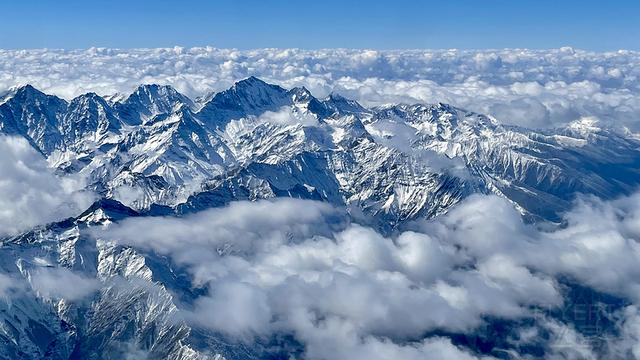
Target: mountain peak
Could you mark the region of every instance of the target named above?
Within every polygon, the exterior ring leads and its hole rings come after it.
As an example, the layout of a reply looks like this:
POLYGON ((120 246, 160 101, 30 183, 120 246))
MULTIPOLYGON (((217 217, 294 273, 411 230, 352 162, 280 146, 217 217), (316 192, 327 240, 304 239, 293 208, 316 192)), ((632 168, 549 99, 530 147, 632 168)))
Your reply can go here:
POLYGON ((267 111, 276 111, 283 106, 292 105, 292 100, 287 90, 279 86, 269 84, 253 76, 237 82, 229 89, 215 94, 202 108, 198 114, 211 128, 222 128, 229 120, 242 118, 251 115, 259 115, 267 111))
POLYGON ((129 124, 138 124, 143 123, 154 116, 160 114, 172 112, 175 106, 179 104, 184 104, 189 107, 193 106, 192 101, 169 85, 145 84, 137 87, 135 91, 131 94, 123 101, 115 105, 121 117, 129 124))
POLYGON ((70 103, 79 102, 91 102, 98 103, 105 106, 108 106, 108 102, 102 97, 93 92, 90 92, 83 94, 76 97, 76 98, 72 99, 70 103))
POLYGON ((31 85, 27 84, 6 95, 0 102, 0 130, 5 133, 23 136, 35 145, 40 152, 48 154, 60 145, 61 141, 60 134, 57 128, 59 121, 65 112, 68 105, 66 101, 55 96, 45 94, 31 85))
POLYGON ((65 140, 66 146, 82 146, 83 144, 76 143, 81 139, 97 141, 105 136, 109 133, 118 134, 121 127, 120 122, 114 114, 113 109, 105 99, 95 93, 91 92, 79 96, 71 100, 63 117, 59 125, 59 130, 63 135, 65 140), (92 135, 88 139, 86 135, 92 135))
POLYGON ((127 99, 144 101, 145 100, 156 100, 163 99, 167 100, 172 99, 178 99, 182 102, 188 103, 192 102, 187 97, 179 93, 176 89, 169 85, 149 84, 144 84, 137 87, 133 93, 127 99))
POLYGON ((150 84, 142 84, 137 87, 135 91, 140 91, 149 93, 152 92, 166 92, 177 93, 177 92, 172 86, 168 85, 163 85, 152 83, 150 84))
POLYGON ((280 93, 280 94, 288 92, 287 90, 277 85, 270 84, 254 76, 236 82, 230 90, 237 93, 241 93, 248 94, 258 92, 280 93))
POLYGON ((307 88, 303 86, 298 86, 300 87, 295 87, 288 91, 293 95, 294 99, 294 101, 298 100, 308 100, 314 96, 311 93, 307 88))
POLYGON ((113 199, 103 198, 97 200, 86 210, 78 216, 79 221, 92 222, 117 221, 129 217, 139 216, 140 214, 134 210, 113 199))
POLYGON ((260 79, 255 76, 252 75, 247 78, 240 81, 238 82, 257 82, 267 84, 267 83, 260 79))
POLYGON ((584 136, 588 136, 592 134, 596 133, 602 130, 599 123, 599 120, 593 117, 583 117, 569 123, 566 127, 567 130, 579 135, 584 136))
POLYGON ((54 96, 45 94, 45 93, 36 88, 30 84, 25 84, 25 85, 17 87, 13 95, 14 98, 18 98, 45 97, 56 97, 54 96))
POLYGON ((27 84, 20 86, 17 87, 16 92, 36 92, 43 93, 37 89, 32 85, 27 83, 27 84))
POLYGON ((341 95, 335 92, 331 92, 327 98, 323 101, 325 105, 335 112, 340 113, 364 113, 369 111, 357 102, 358 101, 348 99, 341 95))

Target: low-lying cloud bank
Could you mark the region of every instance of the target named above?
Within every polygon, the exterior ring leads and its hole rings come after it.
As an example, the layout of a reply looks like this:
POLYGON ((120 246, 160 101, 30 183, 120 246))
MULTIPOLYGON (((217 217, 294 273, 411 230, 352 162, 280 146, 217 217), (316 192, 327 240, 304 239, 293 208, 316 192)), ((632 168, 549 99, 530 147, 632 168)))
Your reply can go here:
POLYGON ((84 185, 80 178, 72 176, 60 177, 54 174, 43 157, 23 138, 4 136, 0 136, 0 237, 16 234, 36 226, 78 215, 90 205, 93 199, 93 194, 82 190, 84 185))
POLYGON ((142 218, 125 220, 98 234, 124 244, 169 256, 192 275, 194 285, 208 287, 208 293, 197 298, 192 306, 183 310, 184 317, 195 326, 210 329, 237 341, 246 342, 279 334, 290 334, 304 346, 306 356, 311 359, 370 359, 475 358, 471 350, 453 343, 445 334, 454 333, 472 336, 492 318, 518 324, 502 341, 506 352, 536 347, 542 348, 548 358, 589 358, 638 355, 640 287, 640 245, 640 194, 611 201, 584 198, 565 216, 566 224, 558 229, 544 230, 523 223, 519 214, 505 200, 492 196, 473 196, 444 216, 431 221, 413 224, 411 229, 388 239, 370 228, 339 221, 341 212, 324 203, 290 199, 236 203, 183 218, 142 218), (596 335, 605 346, 594 347, 592 334, 586 334, 572 320, 554 315, 568 307, 574 307, 567 281, 624 300, 610 310, 611 327, 596 335))
POLYGON ((325 50, 265 49, 244 51, 229 49, 176 47, 165 49, 139 49, 125 50, 98 48, 83 50, 0 50, 0 91, 19 84, 30 83, 45 91, 69 98, 90 91, 105 95, 117 92, 128 94, 140 83, 170 84, 188 96, 195 97, 226 89, 236 81, 253 75, 286 87, 307 86, 316 96, 324 96, 335 91, 370 106, 394 102, 444 102, 494 116, 503 123, 542 128, 561 125, 586 116, 593 116, 605 123, 629 128, 636 133, 640 128, 640 53, 631 51, 596 53, 567 48, 548 50, 509 49, 505 50, 419 50, 385 51, 334 49, 325 50))

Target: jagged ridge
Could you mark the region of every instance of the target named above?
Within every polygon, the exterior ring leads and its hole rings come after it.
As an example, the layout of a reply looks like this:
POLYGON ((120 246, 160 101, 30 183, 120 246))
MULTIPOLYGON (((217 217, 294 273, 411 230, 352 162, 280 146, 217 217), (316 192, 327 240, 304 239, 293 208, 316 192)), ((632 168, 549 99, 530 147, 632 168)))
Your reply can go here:
POLYGON ((90 92, 68 102, 26 86, 13 90, 0 99, 0 133, 26 138, 61 173, 77 173, 86 177, 90 188, 104 197, 78 216, 4 240, 1 270, 26 280, 41 266, 63 267, 99 279, 102 287, 86 307, 64 302, 50 303, 32 293, 1 313, 5 324, 16 331, 0 335, 3 344, 0 358, 118 358, 133 345, 158 358, 194 359, 207 357, 190 345, 193 339, 189 326, 175 318, 177 295, 187 298, 196 294, 187 277, 175 272, 166 258, 97 240, 86 234, 89 228, 144 215, 180 215, 241 200, 281 197, 295 197, 324 201, 349 209, 359 208, 356 220, 368 222, 384 233, 393 231, 412 219, 435 217, 473 193, 495 193, 512 201, 524 214, 534 219, 555 220, 578 192, 607 198, 631 192, 640 181, 639 141, 597 126, 594 122, 578 121, 565 128, 539 131, 500 125, 495 119, 444 104, 392 105, 368 109, 336 94, 320 100, 304 88, 285 89, 251 77, 197 105, 169 86, 141 85, 127 98, 103 98, 90 92))

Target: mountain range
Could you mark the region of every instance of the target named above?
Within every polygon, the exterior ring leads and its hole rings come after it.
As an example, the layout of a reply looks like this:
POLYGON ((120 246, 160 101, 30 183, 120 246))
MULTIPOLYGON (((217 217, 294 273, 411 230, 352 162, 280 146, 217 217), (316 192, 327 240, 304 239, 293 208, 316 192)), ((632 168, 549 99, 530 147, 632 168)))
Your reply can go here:
POLYGON ((593 118, 578 120, 563 128, 538 131, 499 124, 495 119, 444 104, 387 105, 368 109, 334 93, 324 99, 315 98, 306 88, 284 89, 252 77, 237 83, 230 89, 209 96, 207 102, 195 103, 169 86, 143 85, 128 96, 115 101, 89 93, 67 101, 41 92, 29 85, 12 90, 0 100, 0 131, 4 134, 24 137, 61 173, 77 173, 88 179, 90 188, 102 197, 116 200, 138 211, 146 212, 154 205, 178 212, 193 211, 245 197, 250 199, 289 196, 319 199, 340 205, 357 206, 380 221, 381 226, 392 228, 407 220, 437 215, 472 193, 495 193, 513 202, 526 216, 556 221, 578 192, 606 198, 630 193, 640 180, 638 165, 638 138, 601 128, 593 118))
POLYGON ((132 341, 155 358, 194 359, 207 357, 199 348, 217 349, 216 359, 258 358, 262 348, 241 349, 172 319, 177 310, 175 297, 195 297, 193 288, 165 257, 94 239, 88 229, 133 217, 162 215, 179 217, 238 201, 287 197, 322 201, 346 210, 351 221, 364 223, 385 234, 397 233, 414 220, 435 218, 473 194, 494 194, 511 202, 527 221, 558 224, 577 196, 590 195, 605 199, 631 194, 640 183, 640 140, 633 134, 625 134, 600 125, 595 119, 581 118, 562 128, 536 130, 501 124, 497 119, 445 104, 393 104, 368 108, 334 93, 319 99, 303 87, 286 89, 251 76, 226 90, 193 101, 169 86, 143 84, 127 96, 100 96, 91 92, 67 101, 27 85, 12 89, 0 97, 0 134, 24 138, 60 176, 73 175, 85 179, 86 191, 96 195, 95 204, 76 216, 2 239, 1 270, 28 280, 43 265, 33 259, 44 259, 46 266, 74 270, 102 280, 101 292, 88 304, 49 301, 36 295, 0 305, 4 331, 0 335, 0 358, 95 359, 120 357, 132 341))

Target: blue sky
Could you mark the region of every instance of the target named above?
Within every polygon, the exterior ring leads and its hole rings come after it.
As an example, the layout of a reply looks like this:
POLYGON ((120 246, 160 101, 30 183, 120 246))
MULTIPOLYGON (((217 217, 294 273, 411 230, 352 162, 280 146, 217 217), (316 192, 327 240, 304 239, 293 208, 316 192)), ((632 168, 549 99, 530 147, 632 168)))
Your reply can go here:
POLYGON ((636 0, 579 0, 527 0, 379 1, 326 0, 322 1, 240 0, 203 1, 199 0, 173 1, 159 0, 65 1, 5 0, 0 2, 0 48, 86 48, 91 46, 129 48, 135 47, 202 46, 230 47, 243 49, 269 47, 294 47, 312 49, 337 47, 387 49, 422 48, 503 48, 507 47, 552 48, 566 46, 594 50, 640 49, 640 1, 636 0))

